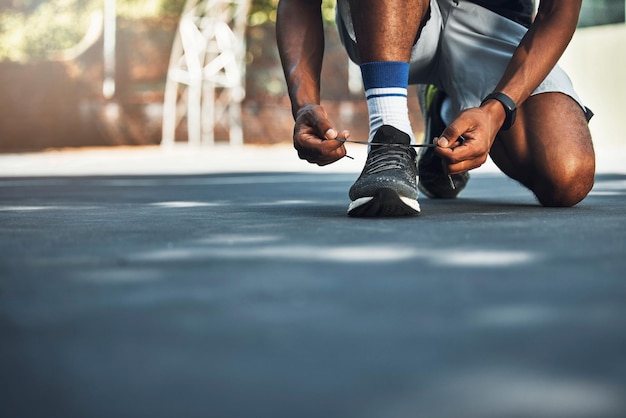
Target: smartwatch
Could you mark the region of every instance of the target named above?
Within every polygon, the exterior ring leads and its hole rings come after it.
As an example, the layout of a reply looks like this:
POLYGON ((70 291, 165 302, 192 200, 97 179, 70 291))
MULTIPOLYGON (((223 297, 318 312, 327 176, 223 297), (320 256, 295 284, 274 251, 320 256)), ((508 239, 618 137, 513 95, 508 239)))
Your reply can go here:
POLYGON ((501 92, 493 92, 486 96, 481 103, 481 106, 489 100, 496 100, 501 103, 505 111, 506 116, 503 124, 500 130, 507 130, 515 123, 516 117, 517 108, 515 103, 510 97, 505 94, 501 92))

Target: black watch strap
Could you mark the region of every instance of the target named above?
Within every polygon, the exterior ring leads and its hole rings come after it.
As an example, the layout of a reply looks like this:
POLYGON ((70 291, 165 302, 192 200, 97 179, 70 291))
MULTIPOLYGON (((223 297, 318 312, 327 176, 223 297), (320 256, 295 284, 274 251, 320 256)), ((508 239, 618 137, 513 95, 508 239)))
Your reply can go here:
POLYGON ((504 108, 506 116, 503 124, 501 130, 508 130, 515 122, 517 110, 516 104, 510 97, 503 93, 499 92, 493 92, 486 96, 481 103, 481 105, 490 100, 496 100, 500 102, 504 108))

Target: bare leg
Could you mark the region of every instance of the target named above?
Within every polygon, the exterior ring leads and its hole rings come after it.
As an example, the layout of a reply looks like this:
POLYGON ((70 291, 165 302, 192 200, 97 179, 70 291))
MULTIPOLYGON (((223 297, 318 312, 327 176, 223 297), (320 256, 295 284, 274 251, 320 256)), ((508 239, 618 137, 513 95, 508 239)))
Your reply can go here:
POLYGON ((411 50, 422 22, 426 17, 429 5, 429 0, 413 0, 409 1, 395 0, 384 1, 378 0, 349 0, 361 62, 392 61, 409 62, 411 50))
POLYGON ((494 143, 490 154, 493 160, 505 174, 517 180, 532 191, 543 206, 572 206, 584 199, 593 186, 595 171, 595 157, 591 137, 585 116, 579 105, 568 96, 560 93, 544 93, 529 97, 518 111, 518 118, 515 124, 509 131, 501 132, 494 143))

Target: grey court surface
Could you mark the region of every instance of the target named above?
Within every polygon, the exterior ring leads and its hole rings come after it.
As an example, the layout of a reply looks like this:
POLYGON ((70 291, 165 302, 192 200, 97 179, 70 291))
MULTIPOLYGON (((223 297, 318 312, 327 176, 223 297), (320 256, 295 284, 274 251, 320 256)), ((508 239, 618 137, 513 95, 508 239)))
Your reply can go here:
POLYGON ((46 171, 40 156, 0 158, 18 171, 0 177, 0 417, 362 417, 367 418, 626 417, 626 173, 601 169, 593 193, 575 209, 541 209, 527 191, 494 171, 477 171, 460 199, 453 201, 421 200, 423 215, 406 219, 353 219, 346 217, 347 190, 358 173, 347 171, 233 170, 212 173, 110 174, 95 162, 59 176, 71 163, 58 154, 46 171))

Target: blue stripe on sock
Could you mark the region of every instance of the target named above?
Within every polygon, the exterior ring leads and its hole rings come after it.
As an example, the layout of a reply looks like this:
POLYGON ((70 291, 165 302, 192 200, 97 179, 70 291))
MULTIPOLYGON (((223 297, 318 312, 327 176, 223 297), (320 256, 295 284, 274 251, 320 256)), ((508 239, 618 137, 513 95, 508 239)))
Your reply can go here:
POLYGON ((368 100, 372 98, 387 97, 393 97, 391 96, 402 97, 407 98, 407 95, 403 94, 374 94, 370 95, 367 95, 366 98, 368 100))
POLYGON ((407 88, 408 84, 409 64, 404 62, 368 62, 360 65, 364 86, 365 90, 372 88, 385 88, 394 87, 407 88))

